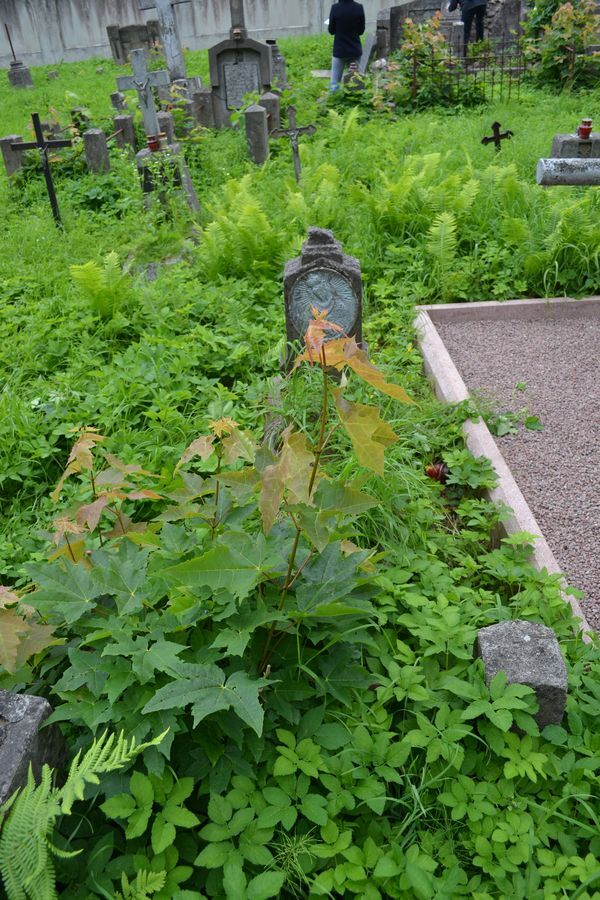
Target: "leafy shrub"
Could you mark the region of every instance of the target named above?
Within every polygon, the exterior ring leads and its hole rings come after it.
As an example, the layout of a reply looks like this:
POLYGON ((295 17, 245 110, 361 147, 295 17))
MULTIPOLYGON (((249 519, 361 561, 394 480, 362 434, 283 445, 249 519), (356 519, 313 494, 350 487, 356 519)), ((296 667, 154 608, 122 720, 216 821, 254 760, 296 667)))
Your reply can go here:
POLYGON ((597 85, 599 70, 598 60, 585 54, 586 47, 595 40, 598 26, 596 5, 595 0, 576 0, 558 5, 554 0, 535 4, 530 14, 525 34, 525 51, 534 62, 534 77, 541 84, 558 89, 575 89, 597 85))

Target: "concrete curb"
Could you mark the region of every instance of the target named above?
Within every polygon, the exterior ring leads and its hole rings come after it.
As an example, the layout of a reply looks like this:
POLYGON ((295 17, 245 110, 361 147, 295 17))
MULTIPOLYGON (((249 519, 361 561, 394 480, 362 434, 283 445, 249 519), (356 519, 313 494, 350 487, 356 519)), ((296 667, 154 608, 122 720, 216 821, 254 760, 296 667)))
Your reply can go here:
MULTIPOLYGON (((489 301, 459 304, 446 304, 417 307, 415 326, 424 363, 424 370, 434 388, 437 398, 448 403, 458 403, 469 398, 469 393, 435 326, 435 322, 453 322, 529 318, 600 316, 600 297, 591 297, 580 300, 569 298, 518 300, 501 302, 489 301)), ((524 530, 539 536, 534 545, 532 561, 539 570, 545 569, 551 574, 563 574, 555 557, 486 424, 480 419, 479 422, 466 421, 463 428, 468 449, 475 456, 487 456, 498 475, 498 485, 487 494, 492 501, 504 504, 512 510, 512 515, 500 525, 507 536, 524 530)), ((566 593, 564 597, 578 619, 584 642, 592 639, 587 634, 591 629, 577 600, 566 593)))

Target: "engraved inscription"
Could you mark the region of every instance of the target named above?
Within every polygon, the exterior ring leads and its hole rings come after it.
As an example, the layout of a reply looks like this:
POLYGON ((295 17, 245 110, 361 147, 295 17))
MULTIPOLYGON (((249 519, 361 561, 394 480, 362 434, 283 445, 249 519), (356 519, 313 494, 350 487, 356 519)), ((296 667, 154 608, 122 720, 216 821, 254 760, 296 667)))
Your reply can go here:
MULTIPOLYGON (((335 270, 327 268, 317 268, 300 277, 293 287, 290 299, 289 310, 292 325, 298 335, 303 336, 312 317, 312 307, 316 308, 320 311, 326 310, 328 320, 340 326, 344 334, 351 335, 355 329, 358 310, 358 302, 350 282, 335 270)), ((332 331, 325 339, 330 340, 342 335, 332 331)))
POLYGON ((223 70, 226 99, 226 105, 228 109, 240 109, 243 104, 243 98, 245 94, 260 91, 260 78, 258 65, 250 62, 240 62, 236 63, 224 63, 223 70))

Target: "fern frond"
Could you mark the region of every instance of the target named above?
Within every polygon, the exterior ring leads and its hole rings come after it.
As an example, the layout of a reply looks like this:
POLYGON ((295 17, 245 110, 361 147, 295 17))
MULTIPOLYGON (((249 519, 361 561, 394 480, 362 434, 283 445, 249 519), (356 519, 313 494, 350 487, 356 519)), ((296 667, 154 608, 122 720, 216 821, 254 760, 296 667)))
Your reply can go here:
POLYGON ((163 888, 166 880, 166 871, 153 872, 145 870, 138 870, 135 881, 131 883, 124 872, 122 875, 121 881, 122 893, 115 894, 115 900, 149 900, 150 896, 163 888))
POLYGON ((442 212, 435 218, 428 231, 428 239, 426 245, 428 252, 432 254, 439 263, 441 267, 446 268, 452 261, 454 257, 457 245, 456 232, 456 220, 454 215, 449 212, 442 212))

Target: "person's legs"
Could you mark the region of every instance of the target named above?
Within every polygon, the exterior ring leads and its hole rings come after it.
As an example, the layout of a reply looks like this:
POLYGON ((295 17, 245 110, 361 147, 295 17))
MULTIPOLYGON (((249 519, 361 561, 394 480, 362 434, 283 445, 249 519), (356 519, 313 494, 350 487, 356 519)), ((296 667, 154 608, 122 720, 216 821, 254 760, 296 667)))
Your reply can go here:
POLYGON ((477 7, 475 8, 463 13, 464 38, 463 43, 463 52, 466 57, 472 23, 477 7))
POLYGON ((475 14, 476 40, 479 41, 483 40, 484 34, 484 20, 486 8, 484 4, 475 8, 474 12, 475 14))
POLYGON ((332 92, 338 90, 342 79, 344 68, 345 60, 341 58, 332 57, 331 73, 331 77, 329 90, 332 92))

